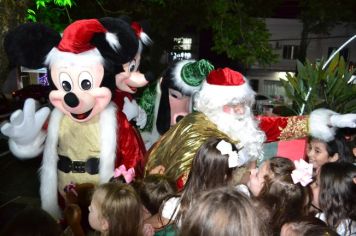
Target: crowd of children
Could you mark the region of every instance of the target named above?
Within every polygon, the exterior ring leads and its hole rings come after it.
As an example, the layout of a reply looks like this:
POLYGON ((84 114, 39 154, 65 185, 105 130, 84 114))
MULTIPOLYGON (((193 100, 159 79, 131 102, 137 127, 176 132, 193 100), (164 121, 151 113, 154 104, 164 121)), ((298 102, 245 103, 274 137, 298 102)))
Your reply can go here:
MULTIPOLYGON (((121 173, 112 178, 110 182, 100 185, 93 191, 88 218, 92 231, 102 235, 141 235, 145 236, 160 235, 267 235, 356 235, 356 165, 352 162, 356 159, 346 149, 345 143, 335 139, 331 142, 326 142, 310 138, 308 151, 309 165, 313 165, 313 171, 306 183, 292 176, 303 167, 286 158, 280 157, 274 157, 262 163, 255 169, 251 169, 249 180, 245 185, 249 191, 242 191, 236 185, 233 176, 238 166, 229 164, 232 153, 238 154, 239 150, 231 143, 226 140, 218 138, 209 138, 200 148, 193 161, 191 170, 183 189, 178 192, 175 182, 160 174, 149 175, 142 179, 128 179, 121 173), (231 148, 231 152, 227 154, 222 154, 224 148, 231 148)), ((9 232, 13 229, 23 229, 26 222, 20 214, 3 232, 9 232)), ((49 215, 42 211, 38 213, 43 218, 43 222, 49 226, 54 224, 49 215)), ((52 235, 59 235, 57 227, 53 227, 52 235)))

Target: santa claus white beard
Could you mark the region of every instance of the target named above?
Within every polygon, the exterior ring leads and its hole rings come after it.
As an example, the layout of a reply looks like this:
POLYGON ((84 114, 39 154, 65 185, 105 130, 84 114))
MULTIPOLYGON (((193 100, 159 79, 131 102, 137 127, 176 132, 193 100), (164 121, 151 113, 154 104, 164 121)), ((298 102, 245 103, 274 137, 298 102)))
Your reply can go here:
POLYGON ((207 113, 204 112, 209 118, 212 122, 216 124, 219 130, 227 134, 230 138, 234 140, 239 141, 238 148, 244 148, 246 153, 250 156, 251 160, 255 160, 263 157, 263 149, 262 145, 265 140, 265 136, 264 132, 259 129, 257 121, 251 113, 249 107, 247 107, 243 115, 225 113, 220 110, 210 111, 207 113))

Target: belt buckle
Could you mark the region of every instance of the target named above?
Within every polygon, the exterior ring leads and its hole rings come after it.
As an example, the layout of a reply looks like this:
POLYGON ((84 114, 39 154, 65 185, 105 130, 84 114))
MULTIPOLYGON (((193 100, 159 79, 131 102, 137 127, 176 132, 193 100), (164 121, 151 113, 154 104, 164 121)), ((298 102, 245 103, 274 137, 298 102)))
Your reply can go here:
POLYGON ((72 161, 72 172, 75 173, 84 173, 86 172, 85 167, 86 162, 80 161, 72 161))

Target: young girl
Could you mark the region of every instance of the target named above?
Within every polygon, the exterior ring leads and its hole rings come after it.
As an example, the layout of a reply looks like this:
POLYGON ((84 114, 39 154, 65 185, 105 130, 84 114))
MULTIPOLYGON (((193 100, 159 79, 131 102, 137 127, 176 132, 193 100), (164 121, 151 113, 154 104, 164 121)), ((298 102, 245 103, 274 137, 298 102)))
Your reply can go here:
MULTIPOLYGON (((334 139, 328 142, 323 141, 319 139, 314 138, 310 138, 308 148, 307 154, 309 161, 309 163, 313 164, 314 176, 318 174, 320 167, 326 163, 333 162, 342 162, 353 163, 354 159, 351 151, 347 144, 343 134, 340 132, 338 132, 334 139)), ((311 212, 320 212, 320 208, 318 200, 319 191, 319 187, 315 181, 311 186, 312 193, 313 197, 312 196, 311 212)))
POLYGON ((324 164, 330 162, 344 162, 353 163, 353 156, 351 151, 347 144, 345 139, 343 135, 337 134, 334 139, 328 142, 318 139, 314 138, 310 138, 308 148, 307 154, 309 161, 309 163, 313 164, 313 168, 317 171, 324 164))
POLYGON ((147 175, 144 179, 135 181, 132 185, 135 189, 139 196, 143 205, 144 211, 144 220, 151 216, 157 214, 163 201, 169 197, 177 194, 177 188, 175 183, 176 182, 163 175, 159 174, 153 174, 151 175, 147 175))
POLYGON ((197 236, 201 235, 208 236, 222 235, 229 236, 242 235, 261 236, 268 235, 266 227, 262 222, 250 198, 234 189, 226 187, 222 187, 204 193, 196 200, 197 204, 192 208, 187 211, 185 219, 183 220, 181 229, 180 236, 197 236))
POLYGON ((270 222, 273 233, 278 235, 282 226, 284 223, 301 217, 307 214, 307 208, 309 201, 309 196, 308 189, 303 187, 300 183, 294 183, 292 177, 292 172, 296 169, 294 163, 290 160, 285 158, 275 157, 264 162, 259 169, 251 170, 250 180, 247 185, 253 196, 254 200, 262 202, 262 205, 266 205, 270 210, 270 222))
POLYGON ((101 232, 101 235, 110 236, 117 235, 122 236, 131 235, 135 236, 138 235, 142 235, 143 230, 141 205, 140 200, 134 189, 130 185, 111 182, 99 186, 94 192, 91 203, 89 207, 89 222, 91 227, 97 231, 101 232))
POLYGON ((228 185, 232 179, 232 175, 234 168, 238 166, 237 162, 239 157, 237 148, 232 144, 224 140, 216 138, 210 138, 199 149, 193 161, 191 169, 186 183, 180 197, 173 197, 163 204, 163 210, 146 221, 147 223, 151 223, 156 229, 166 225, 174 221, 179 228, 180 223, 184 218, 188 209, 195 204, 195 199, 202 191, 228 185))
POLYGON ((329 226, 337 231, 341 235, 356 235, 356 166, 350 163, 326 163, 321 167, 319 177, 319 184, 320 188, 319 199, 320 206, 322 213, 317 214, 317 217, 325 221, 329 226))

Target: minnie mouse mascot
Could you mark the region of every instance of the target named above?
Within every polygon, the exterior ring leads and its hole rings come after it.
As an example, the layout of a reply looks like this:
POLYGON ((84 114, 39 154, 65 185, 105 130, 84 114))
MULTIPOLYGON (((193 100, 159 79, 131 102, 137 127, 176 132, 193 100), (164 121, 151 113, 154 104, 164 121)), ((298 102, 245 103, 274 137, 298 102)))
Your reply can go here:
MULTIPOLYGON (((63 198, 66 186, 88 182, 96 184, 106 182, 113 176, 115 168, 123 164, 128 168, 134 167, 137 173, 141 173, 144 153, 139 150, 140 154, 124 151, 125 146, 121 146, 119 137, 127 135, 119 128, 118 121, 122 114, 115 104, 111 101, 116 87, 114 77, 124 71, 122 64, 132 61, 138 50, 138 39, 128 23, 117 18, 104 18, 100 19, 88 19, 75 21, 64 30, 62 38, 55 32, 40 24, 26 24, 20 26, 8 34, 4 44, 10 62, 32 68, 47 67, 50 81, 54 87, 49 96, 50 102, 55 108, 51 111, 46 107, 36 111, 34 100, 26 100, 23 110, 16 111, 10 118, 10 123, 3 124, 0 131, 9 138, 9 146, 14 155, 21 159, 33 158, 43 152, 43 160, 40 172, 40 191, 42 208, 58 219, 61 213, 58 203, 58 192, 63 198), (49 121, 46 131, 43 127, 50 113, 49 121)), ((138 152, 134 147, 131 151, 138 152)))

